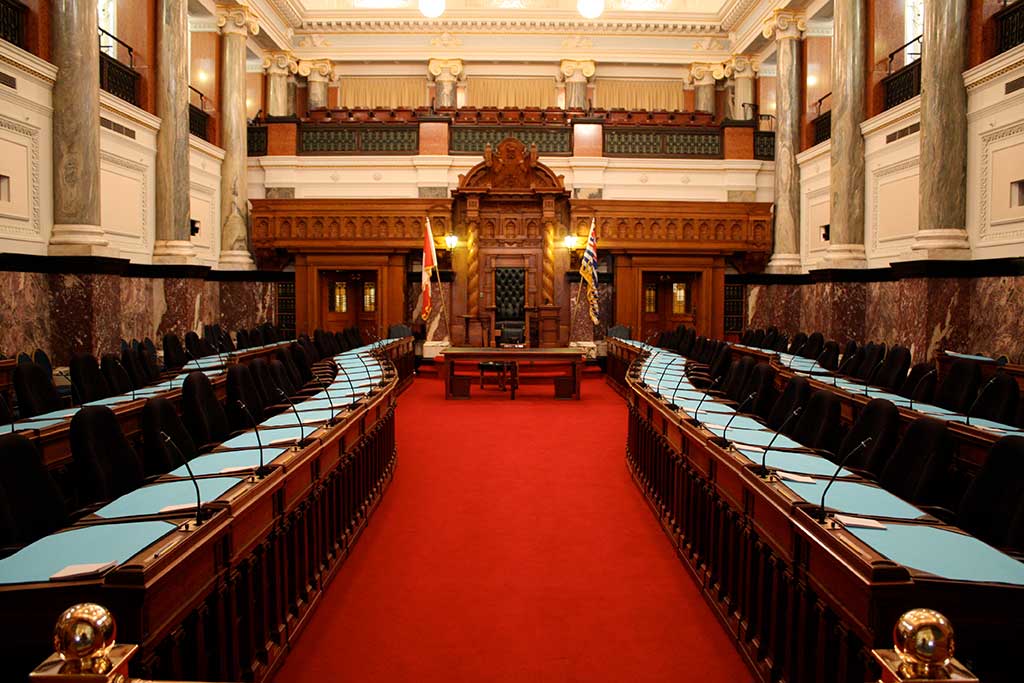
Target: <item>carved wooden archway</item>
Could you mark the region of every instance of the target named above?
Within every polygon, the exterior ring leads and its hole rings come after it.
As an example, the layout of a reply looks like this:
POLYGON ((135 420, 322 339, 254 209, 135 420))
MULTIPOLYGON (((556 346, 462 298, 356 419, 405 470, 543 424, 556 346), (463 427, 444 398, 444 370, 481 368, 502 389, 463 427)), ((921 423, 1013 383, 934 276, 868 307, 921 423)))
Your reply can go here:
POLYGON ((528 149, 516 138, 506 138, 494 150, 489 144, 485 149, 484 160, 459 178, 458 188, 452 192, 454 223, 465 234, 466 252, 466 287, 465 328, 469 343, 482 343, 493 330, 493 291, 491 278, 494 268, 504 265, 516 265, 527 269, 526 302, 534 336, 531 341, 542 346, 557 346, 559 342, 559 312, 561 307, 557 302, 558 289, 555 277, 556 243, 569 219, 568 195, 562 177, 540 162, 535 144, 528 149))

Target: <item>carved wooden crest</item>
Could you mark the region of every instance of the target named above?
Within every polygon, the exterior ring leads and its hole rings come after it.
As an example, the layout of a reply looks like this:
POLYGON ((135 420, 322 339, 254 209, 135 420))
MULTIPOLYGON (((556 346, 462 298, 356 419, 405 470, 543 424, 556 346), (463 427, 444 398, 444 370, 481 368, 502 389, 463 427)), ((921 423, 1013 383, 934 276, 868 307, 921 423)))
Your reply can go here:
POLYGON ((496 150, 487 144, 484 153, 484 160, 472 168, 467 174, 459 176, 458 193, 516 193, 565 193, 563 176, 554 174, 548 167, 539 162, 536 146, 532 144, 529 150, 519 139, 508 137, 499 143, 496 150))

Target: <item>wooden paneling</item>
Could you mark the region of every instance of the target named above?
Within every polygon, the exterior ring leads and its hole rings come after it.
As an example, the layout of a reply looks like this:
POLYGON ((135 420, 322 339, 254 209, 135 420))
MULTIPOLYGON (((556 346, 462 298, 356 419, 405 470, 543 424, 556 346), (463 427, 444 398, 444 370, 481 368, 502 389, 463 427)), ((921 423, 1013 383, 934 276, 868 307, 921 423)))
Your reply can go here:
MULTIPOLYGON (((210 117, 208 128, 209 141, 216 145, 220 139, 220 63, 221 59, 219 34, 212 32, 192 32, 191 37, 191 45, 190 84, 203 93, 206 98, 206 106, 204 110, 210 117)), ((190 91, 190 103, 200 107, 199 97, 190 91)))
POLYGON ((445 122, 423 122, 419 124, 419 154, 424 155, 447 155, 449 143, 449 125, 445 122))
MULTIPOLYGON (((803 62, 805 95, 804 100, 804 110, 801 120, 801 148, 806 149, 814 145, 814 131, 813 120, 818 117, 817 101, 831 91, 831 38, 811 36, 803 40, 803 62)), ((821 108, 822 112, 831 110, 831 97, 824 99, 821 108)))
MULTIPOLYGON (((867 0, 868 34, 868 53, 866 82, 868 87, 866 116, 870 118, 885 110, 885 91, 882 81, 887 74, 888 54, 905 43, 905 7, 904 0, 867 0)), ((904 66, 900 61, 895 67, 904 66)))
POLYGON ((766 114, 775 115, 777 108, 776 104, 777 96, 776 90, 777 84, 777 78, 774 76, 765 76, 757 78, 757 99, 760 114, 766 114))
POLYGON ((271 123, 267 125, 267 155, 272 155, 294 156, 297 151, 297 124, 293 123, 271 123))
POLYGON ((249 119, 255 118, 259 112, 265 115, 266 109, 264 105, 264 77, 262 73, 246 73, 246 114, 249 119))
POLYGON ((997 22, 991 17, 1003 7, 1003 0, 970 0, 969 5, 968 28, 968 61, 967 68, 973 67, 995 56, 998 46, 998 29, 997 22))
MULTIPOLYGON (((156 47, 156 3, 152 1, 142 2, 135 0, 118 0, 117 15, 117 37, 134 48, 134 69, 141 75, 138 91, 140 108, 155 114, 157 52, 156 47)), ((123 48, 118 51, 117 59, 128 64, 127 55, 123 48)))
POLYGON ((19 0, 29 8, 25 29, 26 47, 28 51, 49 62, 51 57, 50 44, 50 18, 52 10, 52 0, 19 0))
POLYGON ((727 159, 754 159, 754 128, 742 126, 731 126, 723 128, 724 138, 724 157, 727 159))

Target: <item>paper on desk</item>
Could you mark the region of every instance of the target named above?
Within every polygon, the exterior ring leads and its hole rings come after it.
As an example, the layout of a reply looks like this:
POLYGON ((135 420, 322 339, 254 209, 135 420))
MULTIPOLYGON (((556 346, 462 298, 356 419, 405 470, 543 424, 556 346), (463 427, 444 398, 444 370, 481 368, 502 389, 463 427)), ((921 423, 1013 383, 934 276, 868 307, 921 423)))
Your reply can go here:
POLYGON ((114 561, 107 562, 80 564, 74 564, 66 566, 62 569, 50 576, 50 580, 57 581, 99 575, 115 567, 117 563, 114 561))
POLYGON ((254 467, 246 466, 234 466, 232 467, 227 467, 220 470, 219 471, 220 474, 228 474, 238 472, 247 471, 251 471, 254 467))
POLYGON ((835 514, 833 518, 847 527, 854 527, 876 529, 885 530, 886 526, 876 520, 867 518, 857 517, 839 514, 835 514))
POLYGON ((184 504, 178 504, 166 506, 160 509, 158 513, 168 513, 194 510, 196 508, 195 504, 189 503, 184 504))
POLYGON ((778 470, 776 472, 780 479, 804 483, 813 483, 814 479, 810 476, 778 470))

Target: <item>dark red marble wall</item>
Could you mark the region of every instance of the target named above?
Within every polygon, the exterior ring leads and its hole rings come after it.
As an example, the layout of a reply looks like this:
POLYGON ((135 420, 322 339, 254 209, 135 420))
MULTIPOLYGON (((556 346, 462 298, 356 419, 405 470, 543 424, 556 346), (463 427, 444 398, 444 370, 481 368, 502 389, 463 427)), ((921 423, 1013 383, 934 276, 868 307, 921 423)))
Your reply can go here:
POLYGON ((0 309, 0 352, 10 355, 42 347, 56 364, 65 365, 73 352, 87 350, 97 355, 118 349, 120 339, 151 337, 158 345, 164 333, 173 332, 181 336, 189 330, 201 331, 202 325, 217 322, 231 331, 244 327, 249 328, 267 320, 276 321, 276 283, 245 281, 218 282, 192 278, 160 278, 126 277, 114 274, 58 274, 0 271, 0 297, 5 303, 0 309))
POLYGON ((862 283, 854 282, 823 282, 808 284, 747 285, 748 327, 763 327, 774 325, 792 336, 795 331, 820 331, 828 338, 844 343, 851 338, 860 342, 872 340, 909 346, 916 361, 931 358, 938 351, 948 349, 992 355, 1006 355, 1014 362, 1024 356, 1024 335, 1020 331, 1020 321, 1024 312, 1024 277, 992 277, 988 278, 916 278, 862 283))

